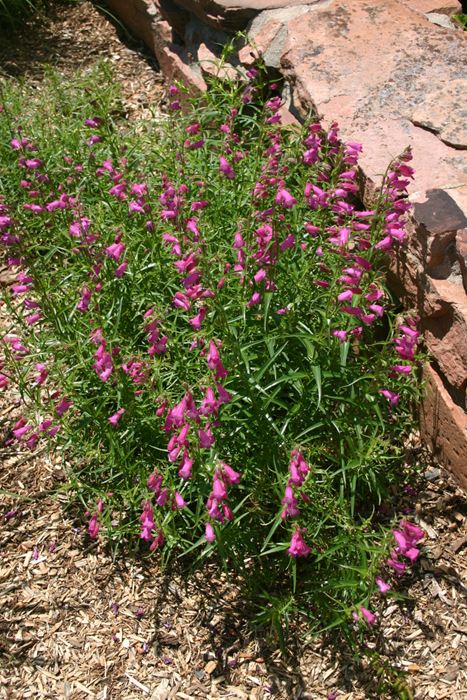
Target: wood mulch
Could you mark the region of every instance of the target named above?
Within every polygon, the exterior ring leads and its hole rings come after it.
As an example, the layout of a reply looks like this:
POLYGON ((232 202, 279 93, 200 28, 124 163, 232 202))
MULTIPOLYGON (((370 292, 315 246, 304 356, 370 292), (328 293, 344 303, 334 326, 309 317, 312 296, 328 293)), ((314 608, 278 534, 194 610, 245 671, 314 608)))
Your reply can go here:
MULTIPOLYGON (((331 644, 306 640, 306 630, 296 629, 288 658, 281 654, 271 632, 249 624, 239 586, 210 566, 187 580, 179 571, 161 572, 156 559, 142 560, 120 555, 114 560, 108 550, 86 538, 84 524, 73 520, 66 508, 66 497, 60 490, 67 469, 64 454, 27 453, 4 442, 19 414, 20 399, 10 388, 0 396, 0 699, 32 698, 118 700, 189 698, 290 699, 294 698, 354 700, 390 697, 376 690, 374 672, 331 644)), ((405 579, 405 601, 389 602, 378 623, 386 659, 404 672, 416 699, 467 700, 467 613, 466 580, 467 510, 465 497, 447 472, 435 465, 415 444, 412 456, 426 463, 425 477, 418 493, 405 493, 402 502, 427 533, 422 556, 413 574, 405 579)), ((156 66, 138 43, 120 35, 108 19, 88 1, 73 5, 57 4, 48 17, 28 25, 22 33, 0 40, 0 69, 6 74, 40 82, 43 63, 52 64, 67 75, 104 57, 114 63, 129 118, 142 115, 161 100, 162 82, 156 66)), ((0 285, 12 283, 8 271, 0 268, 0 285)), ((5 308, 0 308, 0 326, 6 327, 5 308)))

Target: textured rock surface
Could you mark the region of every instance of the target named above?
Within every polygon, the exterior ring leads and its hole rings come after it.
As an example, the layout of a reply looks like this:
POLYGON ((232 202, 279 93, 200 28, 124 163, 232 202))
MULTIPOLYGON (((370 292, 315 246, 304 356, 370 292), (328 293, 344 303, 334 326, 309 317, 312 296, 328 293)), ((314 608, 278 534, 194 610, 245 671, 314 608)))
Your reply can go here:
MULTIPOLYGON (((264 11, 288 6, 292 4, 290 0, 177 0, 178 5, 191 12, 204 22, 211 26, 233 31, 244 29, 249 21, 258 14, 264 11)), ((312 5, 320 0, 293 0, 293 5, 312 5)))
POLYGON ((411 9, 423 13, 440 13, 450 15, 457 13, 462 12, 462 8, 461 3, 456 0, 401 0, 402 3, 411 9))
POLYGON ((453 402, 449 394, 438 375, 430 365, 425 366, 424 377, 426 384, 425 396, 421 413, 421 428, 423 439, 431 448, 442 464, 454 473, 465 490, 467 490, 467 470, 458 467, 465 464, 467 453, 467 414, 453 402))
POLYGON ((206 85, 202 77, 200 68, 194 64, 188 50, 174 39, 185 33, 190 16, 170 0, 158 0, 154 2, 150 0, 106 0, 106 4, 113 13, 120 18, 134 35, 143 40, 148 47, 152 50, 158 61, 162 71, 168 80, 179 80, 191 88, 192 93, 198 93, 206 90, 206 85))
POLYGON ((333 0, 310 7, 291 18, 284 16, 283 10, 264 13, 252 25, 254 43, 267 54, 271 52, 271 23, 280 24, 273 42, 281 43, 279 56, 274 63, 292 80, 295 110, 304 115, 312 104, 325 122, 338 121, 344 138, 361 141, 366 149, 361 164, 366 176, 376 181, 385 170, 389 161, 408 145, 413 147, 418 190, 466 184, 467 176, 467 158, 460 148, 467 148, 465 89, 467 46, 463 33, 432 25, 424 16, 395 0, 387 0, 380 4, 363 0, 342 1, 333 0))

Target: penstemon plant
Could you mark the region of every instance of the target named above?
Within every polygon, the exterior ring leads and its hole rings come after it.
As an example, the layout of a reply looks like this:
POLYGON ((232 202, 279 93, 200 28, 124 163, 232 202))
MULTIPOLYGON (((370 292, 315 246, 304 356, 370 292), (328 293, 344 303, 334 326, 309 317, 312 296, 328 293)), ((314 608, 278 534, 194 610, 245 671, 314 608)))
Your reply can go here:
MULTIPOLYGON (((217 554, 225 568, 241 573, 260 609, 258 620, 285 619, 294 608, 308 615, 313 630, 374 623, 374 615, 367 606, 374 592, 386 593, 391 586, 378 576, 391 538, 380 519, 379 505, 401 480, 402 446, 417 393, 416 366, 419 336, 414 316, 399 316, 385 284, 384 264, 405 238, 406 187, 413 174, 408 151, 390 165, 370 211, 359 205, 359 143, 341 144, 335 123, 327 131, 312 117, 300 128, 281 126, 279 88, 254 67, 232 82, 213 80, 204 98, 190 101, 182 86, 170 86, 168 115, 131 128, 123 120, 115 87, 105 66, 68 84, 52 73, 42 94, 33 97, 26 87, 4 84, 0 117, 2 173, 0 196, 0 242, 17 279, 4 298, 12 325, 3 331, 0 385, 17 384, 24 401, 24 416, 13 426, 11 438, 32 449, 43 442, 62 446, 71 457, 70 490, 81 505, 88 536, 117 544, 131 541, 145 553, 157 552, 165 565, 175 556, 202 559, 217 554)), ((404 524, 387 565, 400 575, 424 533, 408 531, 404 524)))

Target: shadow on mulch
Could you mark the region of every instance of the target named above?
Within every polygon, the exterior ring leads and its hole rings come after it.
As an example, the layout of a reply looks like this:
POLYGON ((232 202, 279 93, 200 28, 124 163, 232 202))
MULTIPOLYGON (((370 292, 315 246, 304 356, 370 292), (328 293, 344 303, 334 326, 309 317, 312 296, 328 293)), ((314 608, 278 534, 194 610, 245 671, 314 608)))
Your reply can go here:
MULTIPOLYGON (((100 57, 108 59, 109 49, 99 36, 100 41, 96 41, 95 24, 89 24, 86 10, 82 7, 83 3, 64 0, 56 0, 41 12, 34 13, 15 27, 0 26, 0 76, 17 78, 28 77, 40 80, 44 74, 44 66, 55 68, 65 72, 73 72, 91 65, 100 57), (73 17, 69 22, 68 32, 62 30, 68 23, 68 18, 73 13, 73 17), (77 27, 76 15, 84 21, 77 27), (56 25, 60 25, 60 31, 56 31, 56 25)), ((95 8, 104 19, 112 24, 120 41, 137 54, 155 71, 159 70, 157 61, 144 44, 130 34, 126 28, 107 11, 96 3, 95 8)), ((104 22, 101 31, 106 31, 104 22)))

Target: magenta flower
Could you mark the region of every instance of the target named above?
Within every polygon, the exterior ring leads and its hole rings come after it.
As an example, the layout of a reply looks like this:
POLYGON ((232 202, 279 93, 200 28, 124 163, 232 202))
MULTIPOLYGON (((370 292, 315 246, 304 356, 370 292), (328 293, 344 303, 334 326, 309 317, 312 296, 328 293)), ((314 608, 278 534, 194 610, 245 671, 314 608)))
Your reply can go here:
POLYGON ((43 384, 46 380, 48 376, 48 371, 45 365, 41 363, 37 363, 35 366, 38 373, 35 379, 34 384, 38 386, 43 384))
POLYGON ((141 529, 140 538, 146 541, 152 542, 153 538, 152 531, 154 530, 155 526, 153 515, 153 511, 150 502, 146 500, 140 519, 141 525, 141 529))
POLYGON ((230 466, 224 462, 220 462, 223 478, 230 484, 239 484, 241 477, 241 473, 237 472, 230 466))
POLYGON ((16 423, 12 430, 13 435, 18 439, 22 437, 31 430, 31 426, 27 424, 24 418, 20 418, 16 423))
POLYGON ((209 523, 206 523, 205 532, 205 538, 208 543, 212 543, 215 541, 216 537, 214 529, 211 523, 207 522, 209 523))
POLYGON ((193 459, 190 458, 186 449, 183 455, 178 474, 181 478, 186 480, 191 478, 191 474, 193 465, 193 459))
POLYGON ((384 594, 390 590, 391 589, 391 585, 387 583, 383 580, 381 578, 377 577, 375 580, 378 587, 381 593, 384 594))
POLYGON ((92 117, 94 118, 89 118, 85 120, 84 124, 89 127, 92 128, 98 128, 103 122, 103 120, 99 117, 92 117))
POLYGON ((199 446, 204 449, 209 449, 214 443, 214 437, 211 428, 209 424, 207 424, 206 429, 207 430, 201 429, 198 430, 199 446))
POLYGON ((292 486, 287 485, 285 490, 285 494, 283 499, 281 500, 281 504, 285 506, 281 513, 281 519, 291 518, 295 518, 300 515, 300 511, 298 507, 297 502, 292 486))
POLYGON ((295 558, 300 557, 304 557, 308 556, 311 552, 310 548, 303 539, 302 534, 305 530, 298 527, 294 530, 291 540, 290 545, 287 551, 289 555, 295 558))
POLYGON ((247 304, 248 307, 250 308, 261 303, 262 296, 260 292, 256 291, 252 294, 252 295, 247 304))
POLYGON ((88 526, 88 532, 89 536, 93 539, 96 539, 100 529, 100 524, 98 521, 98 514, 99 513, 95 512, 89 521, 88 526))
POLYGON ((395 571, 396 575, 400 576, 406 571, 407 567, 405 563, 399 561, 397 557, 397 552, 392 552, 390 558, 386 560, 387 565, 395 571))
POLYGON ((216 412, 218 408, 218 402, 215 397, 214 390, 210 387, 208 387, 205 393, 205 395, 199 409, 199 414, 206 416, 216 412))
POLYGON ((409 522, 405 520, 400 521, 400 526, 407 536, 411 541, 416 543, 423 539, 426 533, 420 528, 414 524, 409 522))
POLYGON ((175 492, 174 501, 174 505, 176 509, 182 509, 186 507, 186 502, 181 494, 177 491, 175 492))
POLYGON ((116 426, 125 412, 125 408, 120 408, 118 411, 108 418, 108 422, 113 426, 116 426))
POLYGON ((112 244, 105 249, 105 253, 107 256, 119 261, 126 247, 123 243, 116 239, 113 244, 112 244))
POLYGON ((156 499, 156 504, 160 507, 162 507, 166 505, 168 500, 168 490, 167 488, 163 488, 160 492, 156 499))
POLYGON ((285 208, 289 209, 294 207, 296 203, 296 199, 283 187, 279 187, 275 198, 276 204, 281 205, 285 208))
POLYGON ((93 367, 101 380, 106 383, 113 371, 112 357, 110 353, 105 350, 105 340, 99 346, 94 356, 95 360, 93 367))
POLYGON ((200 309, 198 314, 194 317, 189 320, 189 324, 191 325, 193 329, 198 330, 200 330, 203 321, 206 315, 208 310, 207 307, 203 306, 200 309))
POLYGON ((114 274, 117 278, 122 278, 127 268, 128 264, 127 262, 123 262, 115 269, 114 274))
POLYGON ((55 409, 58 416, 61 416, 70 409, 74 402, 67 397, 66 396, 61 399, 61 401, 56 405, 55 409))
POLYGON ((87 311, 91 300, 92 292, 86 285, 83 289, 80 300, 76 306, 77 309, 83 313, 87 311))
POLYGON ((235 173, 232 167, 229 163, 224 156, 220 156, 219 166, 219 170, 226 178, 231 180, 235 178, 235 173))
POLYGON ((221 379, 227 376, 227 372, 222 364, 217 346, 215 342, 211 340, 209 344, 209 349, 206 358, 208 366, 211 370, 215 372, 216 379, 221 379))
POLYGON ((389 401, 390 407, 395 407, 398 403, 400 399, 400 394, 394 392, 390 390, 384 389, 383 389, 378 392, 379 393, 383 396, 389 401))
POLYGON ((410 374, 412 370, 412 366, 410 365, 406 365, 396 364, 398 365, 393 365, 390 369, 390 374, 393 375, 401 374, 404 375, 408 375, 410 374))
POLYGON ((373 625, 375 623, 376 619, 376 615, 366 608, 362 606, 361 608, 360 606, 360 612, 362 616, 367 622, 369 625, 373 625))
POLYGON ((337 338, 342 343, 346 342, 347 338, 347 331, 343 330, 332 330, 331 335, 337 338))
POLYGON ((229 403, 232 399, 232 395, 224 388, 222 384, 218 383, 216 383, 219 399, 218 399, 220 404, 229 403))

